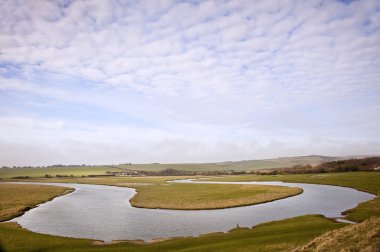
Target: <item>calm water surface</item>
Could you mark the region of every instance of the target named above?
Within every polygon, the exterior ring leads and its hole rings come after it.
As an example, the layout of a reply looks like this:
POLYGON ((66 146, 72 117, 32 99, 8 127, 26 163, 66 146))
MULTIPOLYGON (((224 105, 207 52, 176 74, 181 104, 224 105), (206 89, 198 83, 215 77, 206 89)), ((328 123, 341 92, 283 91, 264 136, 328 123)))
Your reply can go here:
MULTIPOLYGON (((244 227, 250 227, 256 224, 308 214, 321 214, 327 217, 341 217, 341 212, 354 207, 359 203, 374 198, 372 194, 361 192, 353 189, 334 186, 292 183, 271 182, 241 182, 243 184, 256 184, 290 186, 303 188, 304 192, 300 195, 268 203, 251 206, 214 210, 169 210, 134 208, 130 205, 129 200, 135 193, 134 189, 109 186, 60 183, 37 183, 70 187, 77 189, 72 193, 55 199, 27 212, 23 216, 13 219, 23 227, 34 232, 62 236, 80 238, 87 238, 106 241, 119 240, 151 240, 155 238, 163 238, 183 236, 194 236, 214 232, 225 232, 237 226, 244 227)), ((185 179, 181 183, 190 181, 185 179)))

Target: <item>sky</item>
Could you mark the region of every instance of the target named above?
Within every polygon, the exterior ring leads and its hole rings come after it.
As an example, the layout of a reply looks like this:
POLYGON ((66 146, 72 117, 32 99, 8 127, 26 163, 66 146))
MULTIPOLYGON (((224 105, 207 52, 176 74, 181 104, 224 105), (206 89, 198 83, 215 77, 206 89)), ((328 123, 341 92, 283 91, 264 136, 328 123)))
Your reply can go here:
POLYGON ((88 1, 76 0, 34 1, 0 0, 0 164, 9 166, 67 164, 90 164, 204 162, 228 161, 317 154, 334 156, 380 154, 380 0, 336 1, 332 0, 200 1, 141 0, 135 1, 88 1))

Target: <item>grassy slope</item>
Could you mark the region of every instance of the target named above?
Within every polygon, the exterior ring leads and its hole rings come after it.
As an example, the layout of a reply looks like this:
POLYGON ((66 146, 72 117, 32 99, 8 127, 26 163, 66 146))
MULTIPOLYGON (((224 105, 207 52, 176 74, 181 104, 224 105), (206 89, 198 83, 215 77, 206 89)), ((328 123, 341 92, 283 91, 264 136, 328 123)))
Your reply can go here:
POLYGON ((99 246, 92 245, 90 240, 65 238, 34 233, 20 228, 14 223, 0 223, 0 239, 2 242, 2 246, 5 251, 113 251, 218 251, 284 251, 306 243, 327 231, 342 227, 346 225, 342 223, 335 223, 320 216, 310 215, 258 225, 251 229, 243 228, 235 229, 227 233, 215 233, 199 237, 181 238, 149 244, 136 244, 127 242, 109 245, 99 246))
POLYGON ((109 166, 71 166, 69 167, 57 167, 51 168, 53 167, 43 168, 10 168, 6 169, 2 168, 0 170, 0 178, 4 179, 9 178, 20 176, 38 177, 42 177, 46 174, 50 174, 52 176, 60 175, 64 175, 71 176, 69 175, 77 176, 98 175, 102 175, 106 174, 106 171, 120 171, 120 169, 108 167, 109 166))
POLYGON ((73 189, 62 187, 39 185, 22 185, 4 184, 0 184, 0 221, 9 220, 22 214, 27 210, 34 207, 39 204, 43 202, 49 201, 55 197, 62 195, 72 190, 73 189))
POLYGON ((243 171, 260 169, 271 168, 276 168, 291 167, 295 165, 301 165, 310 164, 314 165, 329 161, 337 160, 343 158, 337 157, 329 157, 313 155, 314 156, 290 157, 283 157, 271 159, 255 160, 248 160, 232 162, 203 163, 175 164, 142 164, 120 165, 118 167, 124 168, 132 170, 143 171, 159 171, 170 168, 185 171, 223 171, 228 170, 243 171))
POLYGON ((304 165, 309 164, 314 165, 329 161, 338 160, 351 157, 332 157, 313 155, 312 156, 290 157, 283 157, 270 159, 256 160, 250 160, 231 162, 203 163, 154 164, 143 164, 119 165, 111 167, 107 166, 80 166, 45 168, 27 168, 5 169, 0 169, 0 178, 9 178, 19 176, 42 177, 46 174, 54 175, 72 175, 76 176, 97 175, 105 174, 106 171, 120 171, 120 169, 126 169, 140 171, 152 171, 156 172, 171 168, 184 171, 223 171, 228 170, 243 171, 270 168, 276 168, 291 167, 295 165, 304 165))
POLYGON ((315 239, 306 245, 296 249, 294 252, 301 252, 324 251, 380 251, 380 218, 376 217, 373 217, 361 223, 356 225, 350 225, 345 227, 341 229, 330 231, 315 239))
POLYGON ((257 204, 295 195, 302 193, 302 189, 297 188, 270 186, 248 185, 233 185, 191 184, 167 183, 163 185, 156 185, 140 186, 135 196, 130 201, 133 206, 149 208, 182 209, 213 209, 230 207, 257 204))

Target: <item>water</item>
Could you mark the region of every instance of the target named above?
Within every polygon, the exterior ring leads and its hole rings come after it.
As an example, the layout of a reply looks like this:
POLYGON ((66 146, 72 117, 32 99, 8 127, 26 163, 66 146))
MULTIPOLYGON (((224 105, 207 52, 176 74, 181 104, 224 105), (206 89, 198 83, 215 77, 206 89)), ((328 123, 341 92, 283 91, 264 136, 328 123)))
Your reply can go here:
POLYGON ((157 238, 163 238, 185 236, 194 236, 214 232, 225 232, 237 226, 244 227, 250 227, 256 224, 308 214, 321 214, 327 217, 342 217, 341 212, 354 207, 361 202, 367 201, 375 197, 374 195, 358 191, 353 189, 334 186, 292 183, 270 182, 241 182, 245 184, 251 184, 277 185, 303 188, 304 192, 299 195, 272 202, 251 206, 214 210, 168 210, 135 208, 130 205, 129 200, 135 193, 134 189, 109 186, 61 183, 37 183, 52 185, 71 187, 76 189, 73 193, 56 198, 27 212, 23 216, 13 219, 23 227, 34 232, 68 237, 96 239, 108 242, 114 240, 143 240, 147 241, 157 238))

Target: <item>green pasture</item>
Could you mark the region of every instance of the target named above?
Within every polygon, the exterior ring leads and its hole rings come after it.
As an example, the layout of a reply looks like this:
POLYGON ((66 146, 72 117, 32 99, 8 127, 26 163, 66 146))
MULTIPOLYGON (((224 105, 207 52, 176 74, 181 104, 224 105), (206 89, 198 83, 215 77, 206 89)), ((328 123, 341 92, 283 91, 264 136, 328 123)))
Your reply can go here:
POLYGON ((30 168, 0 168, 0 178, 4 179, 22 176, 35 177, 43 177, 47 174, 54 177, 57 175, 66 176, 70 176, 72 175, 78 177, 82 176, 95 175, 105 175, 107 171, 120 171, 120 169, 110 167, 106 166, 69 166, 65 167, 52 167, 30 168))

